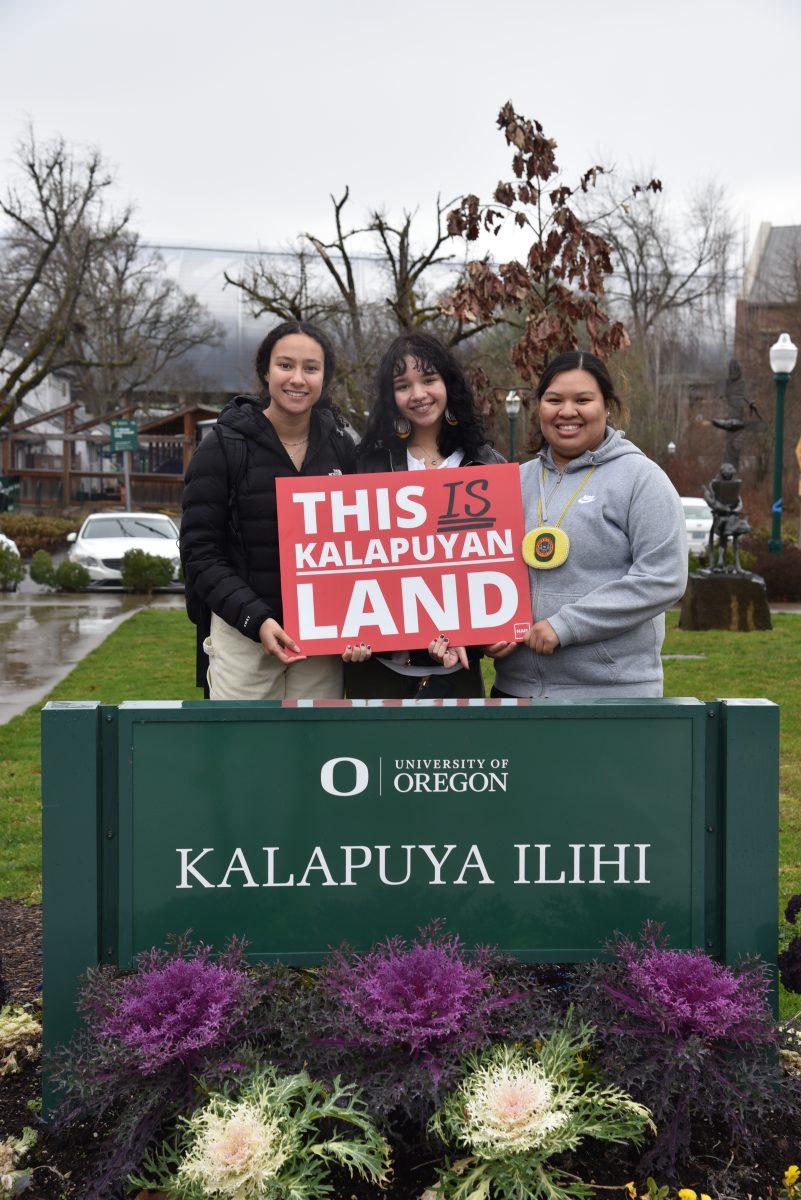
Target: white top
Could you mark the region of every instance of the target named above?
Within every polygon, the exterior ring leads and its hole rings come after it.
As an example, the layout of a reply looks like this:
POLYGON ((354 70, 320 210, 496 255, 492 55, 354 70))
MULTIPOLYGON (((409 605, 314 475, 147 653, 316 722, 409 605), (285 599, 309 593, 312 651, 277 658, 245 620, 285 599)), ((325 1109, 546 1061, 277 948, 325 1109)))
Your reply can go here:
POLYGON ((411 451, 407 448, 407 469, 413 470, 437 469, 458 467, 461 463, 464 456, 464 452, 458 449, 451 454, 434 468, 427 468, 423 461, 412 456, 411 451))

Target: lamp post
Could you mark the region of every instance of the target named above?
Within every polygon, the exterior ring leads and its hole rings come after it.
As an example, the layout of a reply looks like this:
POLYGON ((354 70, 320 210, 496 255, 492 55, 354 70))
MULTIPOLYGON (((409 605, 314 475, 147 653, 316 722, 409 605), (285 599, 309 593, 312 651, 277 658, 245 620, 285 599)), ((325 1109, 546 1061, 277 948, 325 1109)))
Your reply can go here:
POLYGON ((791 373, 795 366, 798 352, 788 333, 784 332, 770 348, 769 356, 776 389, 775 440, 771 537, 768 550, 772 553, 782 553, 781 529, 782 505, 783 446, 784 400, 787 386, 791 373))
POLYGON ((668 457, 673 457, 676 452, 676 444, 671 440, 667 445, 666 449, 668 457))
POLYGON ((511 463, 515 460, 515 430, 516 420, 520 410, 521 402, 520 398, 516 392, 512 390, 507 393, 505 400, 505 407, 509 422, 509 442, 510 452, 509 457, 511 463))

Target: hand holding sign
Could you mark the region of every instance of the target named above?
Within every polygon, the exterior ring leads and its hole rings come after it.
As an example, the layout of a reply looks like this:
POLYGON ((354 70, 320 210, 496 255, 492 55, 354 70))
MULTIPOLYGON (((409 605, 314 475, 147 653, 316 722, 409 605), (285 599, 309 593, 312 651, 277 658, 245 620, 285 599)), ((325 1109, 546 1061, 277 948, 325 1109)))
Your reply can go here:
POLYGON ((430 655, 435 662, 442 666, 449 668, 459 664, 465 669, 470 668, 466 650, 463 646, 451 646, 446 635, 442 634, 432 641, 428 648, 430 655))
POLYGON ((534 653, 544 655, 553 654, 560 644, 559 638, 547 619, 543 619, 532 626, 527 638, 528 645, 534 653))
POLYGON ((259 637, 266 654, 272 655, 278 658, 282 663, 287 664, 302 660, 306 657, 292 639, 273 618, 269 618, 261 624, 259 631, 259 637))

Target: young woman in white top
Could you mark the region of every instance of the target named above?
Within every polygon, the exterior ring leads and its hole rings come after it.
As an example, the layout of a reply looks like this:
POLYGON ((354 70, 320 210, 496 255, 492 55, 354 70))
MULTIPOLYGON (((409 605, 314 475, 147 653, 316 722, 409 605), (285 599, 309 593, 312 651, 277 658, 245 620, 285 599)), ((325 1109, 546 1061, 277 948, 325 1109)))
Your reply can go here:
MULTIPOLYGON (((358 469, 360 473, 426 470, 502 463, 504 459, 487 443, 470 384, 453 352, 430 333, 410 332, 395 339, 384 354, 378 368, 375 398, 359 450, 358 469)), ((449 648, 443 635, 427 649, 379 655, 366 662, 346 667, 346 692, 349 698, 405 698, 480 697, 484 695, 480 667, 481 652, 476 648, 449 648)))

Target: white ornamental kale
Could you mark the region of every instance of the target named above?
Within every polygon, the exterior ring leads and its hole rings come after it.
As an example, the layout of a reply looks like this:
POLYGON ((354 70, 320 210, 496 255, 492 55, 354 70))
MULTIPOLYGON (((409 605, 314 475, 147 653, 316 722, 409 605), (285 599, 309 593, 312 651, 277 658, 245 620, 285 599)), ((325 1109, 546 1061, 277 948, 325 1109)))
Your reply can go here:
POLYGON ((336 1165, 380 1185, 387 1181, 389 1170, 389 1148, 376 1130, 355 1090, 336 1081, 330 1089, 311 1079, 305 1072, 282 1078, 271 1065, 262 1064, 232 1083, 229 1090, 211 1094, 205 1104, 180 1121, 177 1139, 164 1143, 157 1153, 145 1157, 141 1174, 131 1177, 130 1183, 145 1189, 157 1189, 179 1200, 268 1200, 316 1200, 330 1193, 329 1166, 336 1165))
POLYGON ((178 1169, 178 1178, 187 1184, 199 1184, 208 1195, 243 1199, 261 1195, 268 1181, 276 1176, 294 1148, 293 1142, 277 1117, 268 1115, 248 1100, 234 1103, 221 1097, 213 1100, 194 1116, 188 1125, 193 1139, 190 1150, 178 1169))
POLYGON ((491 1157, 510 1152, 522 1152, 541 1147, 549 1134, 558 1129, 566 1121, 566 1112, 556 1108, 555 1089, 538 1064, 533 1062, 510 1062, 506 1056, 501 1056, 498 1060, 474 1071, 463 1084, 465 1122, 464 1138, 478 1156, 491 1157))
POLYGON ((629 1140, 637 1144, 648 1127, 653 1127, 648 1110, 617 1088, 602 1087, 587 1078, 583 1058, 591 1043, 592 1030, 584 1024, 576 1026, 570 1013, 565 1024, 538 1047, 505 1044, 467 1056, 461 1084, 450 1094, 431 1121, 431 1128, 455 1153, 442 1167, 432 1195, 438 1200, 475 1200, 492 1196, 504 1200, 525 1196, 533 1200, 577 1200, 592 1193, 587 1184, 548 1163, 553 1156, 575 1148, 586 1136, 619 1143, 629 1140))
POLYGON ((0 1142, 0 1197, 16 1195, 27 1187, 30 1180, 30 1173, 21 1168, 21 1161, 37 1140, 37 1133, 30 1127, 26 1126, 18 1138, 10 1137, 0 1142))
POLYGON ((41 1024, 22 1006, 11 1005, 0 1007, 0 1076, 15 1073, 21 1070, 18 1055, 28 1058, 34 1057, 38 1054, 42 1031, 41 1024))

